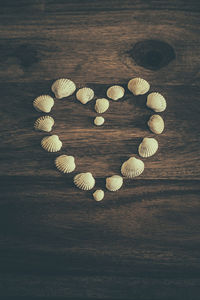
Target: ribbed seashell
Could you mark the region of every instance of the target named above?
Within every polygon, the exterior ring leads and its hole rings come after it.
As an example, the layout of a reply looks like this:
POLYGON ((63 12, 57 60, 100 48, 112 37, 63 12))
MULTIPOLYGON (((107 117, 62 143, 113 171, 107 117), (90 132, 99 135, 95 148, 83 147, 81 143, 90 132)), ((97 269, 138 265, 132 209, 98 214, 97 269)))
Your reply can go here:
POLYGON ((74 171, 76 166, 75 164, 75 160, 73 156, 63 155, 58 156, 55 160, 55 164, 57 169, 62 172, 65 173, 70 173, 74 171))
POLYGON ((114 85, 114 86, 109 87, 107 91, 107 96, 113 100, 115 100, 115 101, 123 97, 125 92, 124 88, 118 85, 114 85))
POLYGON ((96 190, 93 194, 93 196, 94 200, 99 201, 103 200, 104 196, 104 191, 102 190, 96 190))
POLYGON ((35 121, 34 126, 34 128, 37 130, 48 132, 50 132, 51 131, 54 124, 54 119, 52 117, 48 116, 43 116, 39 118, 35 121))
POLYGON ((41 111, 47 113, 49 113, 51 110, 54 104, 54 100, 51 96, 47 95, 43 95, 39 96, 33 101, 33 105, 34 107, 37 111, 41 111))
POLYGON ((61 99, 62 98, 67 97, 73 94, 76 89, 76 85, 75 84, 72 80, 64 78, 62 78, 57 80, 53 83, 51 88, 57 99, 61 99))
POLYGON ((126 176, 124 177, 133 178, 139 176, 144 170, 144 164, 141 160, 134 157, 130 157, 129 159, 122 164, 121 171, 122 175, 126 176))
POLYGON ((135 95, 142 95, 148 92, 150 88, 150 87, 149 83, 145 80, 141 78, 135 78, 131 79, 128 83, 128 89, 135 95))
POLYGON ((113 175, 113 176, 106 178, 106 188, 110 191, 116 191, 120 189, 122 187, 123 183, 123 178, 121 176, 117 175, 113 175))
POLYGON ((144 138, 140 145, 139 146, 138 150, 139 154, 141 157, 145 157, 146 158, 154 155, 158 149, 158 143, 156 139, 152 138, 144 138))
POLYGON ((80 89, 79 89, 76 94, 76 96, 77 100, 78 100, 83 104, 85 104, 90 101, 94 98, 94 91, 90 88, 85 87, 80 89))
POLYGON ((161 112, 165 110, 166 108, 166 101, 164 97, 159 93, 155 92, 151 93, 147 96, 147 101, 146 105, 150 108, 156 112, 161 112))
POLYGON ((95 185, 95 180, 91 173, 89 172, 85 173, 81 173, 77 174, 74 178, 74 184, 79 188, 83 190, 91 190, 95 185))
POLYGON ((103 125, 103 124, 105 120, 103 117, 99 116, 100 117, 96 117, 94 120, 94 124, 97 126, 99 126, 103 125))
POLYGON ((157 134, 161 134, 163 132, 164 128, 164 121, 160 115, 157 115, 155 114, 151 116, 148 122, 149 129, 154 133, 157 134))
POLYGON ((105 98, 101 98, 96 100, 95 109, 97 113, 104 113, 109 107, 109 101, 105 98))
POLYGON ((62 146, 62 143, 57 135, 50 135, 52 136, 47 136, 42 139, 41 144, 42 148, 49 152, 56 152, 60 150, 62 146))

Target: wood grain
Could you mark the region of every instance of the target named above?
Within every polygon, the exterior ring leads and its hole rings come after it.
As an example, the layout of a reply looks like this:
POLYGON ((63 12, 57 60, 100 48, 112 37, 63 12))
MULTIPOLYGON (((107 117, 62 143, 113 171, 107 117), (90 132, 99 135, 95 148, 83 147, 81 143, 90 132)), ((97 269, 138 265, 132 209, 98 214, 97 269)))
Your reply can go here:
POLYGON ((1 158, 0 179, 2 188, 0 206, 0 299, 85 299, 197 300, 200 291, 199 222, 200 167, 199 158, 200 137, 199 132, 199 98, 200 94, 199 77, 199 1, 129 1, 58 1, 48 0, 26 1, 3 1, 0 13, 0 76, 1 158), (106 121, 103 127, 97 128, 92 123, 95 116, 94 101, 82 106, 73 95, 66 100, 56 100, 51 113, 55 120, 54 133, 59 135, 64 147, 59 154, 67 153, 76 157, 77 168, 75 173, 63 176, 54 168, 55 153, 47 153, 39 146, 44 133, 33 131, 33 122, 41 115, 32 108, 33 99, 43 93, 52 95, 50 88, 53 81, 60 77, 68 77, 74 80, 79 88, 86 85, 94 89, 96 98, 105 96, 106 89, 113 84, 122 84, 127 91, 122 101, 110 102, 110 108, 104 115, 106 121), (153 112, 145 106, 146 96, 134 97, 127 89, 127 81, 136 75, 145 78, 151 83, 151 91, 160 91, 167 98, 167 110, 162 113, 166 127, 162 135, 158 136, 159 152, 151 158, 144 160, 145 172, 134 180, 124 180, 123 188, 114 194, 105 190, 105 200, 97 204, 92 198, 92 191, 84 192, 73 187, 73 175, 80 172, 91 171, 96 179, 96 188, 105 188, 105 176, 119 174, 122 162, 132 155, 138 156, 137 147, 144 136, 153 137, 146 124, 153 112), (169 47, 175 55, 168 55, 169 47), (136 47, 137 42, 145 46, 136 47))

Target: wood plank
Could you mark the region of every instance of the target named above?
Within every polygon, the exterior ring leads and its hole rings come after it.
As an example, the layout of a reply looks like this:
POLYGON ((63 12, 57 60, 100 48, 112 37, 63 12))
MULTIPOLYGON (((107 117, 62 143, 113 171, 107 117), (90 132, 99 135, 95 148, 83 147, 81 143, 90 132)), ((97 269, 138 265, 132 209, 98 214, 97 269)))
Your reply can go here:
MULTIPOLYGON (((164 133, 159 136, 150 132, 146 123, 153 112, 145 106, 146 96, 134 97, 128 90, 124 99, 117 102, 111 101, 109 110, 104 114, 105 120, 105 126, 97 129, 93 124, 93 119, 96 115, 93 101, 84 106, 77 101, 73 95, 69 100, 56 100, 51 114, 55 120, 55 127, 51 134, 58 134, 63 142, 63 149, 59 154, 66 153, 74 156, 77 160, 77 168, 76 173, 89 170, 94 173, 94 177, 105 177, 114 173, 119 173, 122 162, 132 155, 137 155, 137 148, 144 136, 155 137, 159 143, 159 152, 154 156, 144 160, 146 169, 140 178, 145 179, 177 178, 184 179, 199 179, 200 170, 199 155, 199 144, 200 138, 198 130, 199 118, 199 88, 193 87, 187 87, 153 86, 152 90, 160 91, 166 97, 168 105, 167 110, 161 114, 164 118, 166 127, 164 133), (188 98, 188 94, 192 99, 191 103, 188 98)), ((42 92, 48 93, 51 82, 34 84, 1 84, 0 88, 4 99, 0 105, 2 128, 2 153, 1 174, 18 175, 24 175, 61 177, 60 173, 55 169, 53 161, 58 154, 45 152, 40 145, 40 140, 48 134, 33 131, 33 123, 42 114, 35 111, 32 105, 33 99, 42 92)), ((96 93, 96 97, 104 97, 107 85, 90 84, 96 93)))
MULTIPOLYGON (((72 276, 62 276, 59 278, 56 276, 49 276, 49 280, 40 280, 37 275, 28 276, 24 276, 19 279, 16 275, 12 275, 12 283, 9 294, 14 296, 3 298, 7 300, 15 300, 17 295, 23 300, 28 298, 31 300, 45 300, 49 299, 57 300, 66 299, 66 297, 71 298, 74 300, 91 300, 100 298, 106 300, 114 299, 121 300, 131 300, 133 296, 141 299, 154 300, 158 300, 162 299, 167 300, 180 300, 178 299, 187 300, 196 300, 196 297, 199 293, 199 280, 193 278, 192 280, 182 279, 177 279, 175 282, 174 279, 166 279, 158 280, 150 277, 149 281, 135 277, 130 276, 130 280, 122 281, 122 277, 113 275, 114 276, 86 276, 83 280, 82 276, 75 278, 72 276), (70 291, 72 289, 75 291, 72 297, 70 291), (21 279, 24 283, 24 285, 20 285, 21 279), (19 285, 19 289, 15 288, 19 285), (80 289, 76 289, 78 285, 80 289), (34 291, 34 297, 33 295, 32 291, 34 291)), ((10 276, 6 275, 2 278, 2 282, 6 284, 7 281, 10 276)), ((3 291, 7 291, 4 286, 3 291)))
MULTIPOLYGON (((19 279, 16 275, 12 275, 12 287, 9 294, 11 295, 19 295, 22 300, 27 299, 27 297, 31 300, 45 300, 49 299, 57 300, 66 299, 66 297, 76 300, 91 300, 100 298, 106 300, 114 299, 121 300, 131 300, 133 296, 141 299, 154 300, 158 300, 162 299, 167 300, 176 300, 180 299, 185 300, 196 300, 196 297, 199 293, 199 283, 198 279, 187 280, 185 279, 179 279, 174 283, 174 279, 158 280, 151 278, 147 281, 143 280, 138 277, 130 277, 130 281, 126 280, 124 285, 122 277, 113 275, 112 277, 106 276, 102 277, 96 276, 87 276, 84 280, 80 277, 76 279, 72 276, 62 276, 58 279, 51 275, 48 282, 45 280, 40 281, 37 276, 25 276, 19 279), (75 297, 71 295, 70 291, 72 288, 75 292, 75 297), (24 286, 20 285, 20 280, 23 280, 24 286), (16 294, 16 288, 17 284, 20 288, 20 290, 18 289, 16 294), (34 289, 34 296, 30 295, 34 289), (29 291, 25 288, 29 287, 29 291), (110 296, 114 294, 114 298, 110 296), (80 288, 76 289, 78 285, 80 288), (123 296, 121 292, 123 289, 123 296)), ((17 296, 5 297, 6 300, 15 300, 17 296)), ((1 281, 5 283, 9 276, 4 276, 1 281)))
POLYGON ((185 290, 192 300, 199 290, 199 276, 200 272, 198 228, 199 220, 199 203, 197 196, 199 192, 199 181, 159 181, 145 180, 136 181, 133 187, 130 183, 113 198, 112 193, 106 193, 106 202, 96 203, 88 196, 86 201, 81 191, 72 192, 71 185, 64 186, 65 178, 61 182, 59 178, 51 179, 13 176, 8 178, 1 177, 5 198, 0 204, 1 246, 0 255, 1 273, 1 295, 12 296, 16 295, 47 296, 55 296, 76 297, 82 299, 98 298, 102 295, 104 299, 130 299, 134 296, 151 299, 181 299, 185 290), (144 287, 141 292, 141 285, 144 287))
MULTIPOLYGON (((43 197, 46 197, 45 203, 50 203, 56 201, 59 205, 59 201, 65 205, 67 209, 80 211, 80 206, 90 203, 91 207, 96 207, 97 211, 102 205, 105 208, 118 207, 125 204, 132 204, 139 201, 140 202, 144 200, 158 200, 162 198, 167 199, 167 196, 172 197, 177 195, 181 197, 185 196, 189 200, 187 194, 198 195, 199 191, 199 180, 130 180, 126 179, 123 189, 122 189, 115 193, 107 191, 106 198, 112 202, 112 203, 106 201, 101 204, 91 201, 91 191, 82 191, 74 188, 69 179, 71 177, 65 178, 67 177, 58 178, 38 176, 39 177, 27 176, 1 176, 2 190, 5 194, 7 198, 1 200, 1 205, 14 204, 17 196, 17 204, 19 201, 26 202, 30 201, 39 205, 42 201, 43 197), (12 186, 12 189, 8 189, 8 185, 12 186), (30 193, 31 185, 33 194, 30 193), (42 199, 38 196, 41 195, 42 199), (73 197, 74 201, 71 200, 73 197)), ((97 187, 103 187, 104 183, 104 178, 97 178, 97 187)))
MULTIPOLYGON (((49 15, 45 16, 35 15, 25 18, 10 18, 6 15, 1 21, 0 31, 1 39, 1 66, 0 75, 3 81, 20 82, 42 81, 67 76, 73 79, 78 83, 83 84, 91 82, 104 84, 119 82, 124 83, 133 76, 140 76, 149 80, 152 84, 163 85, 171 84, 176 85, 184 84, 186 85, 195 84, 199 86, 199 55, 200 47, 198 29, 199 17, 197 13, 176 12, 160 11, 140 11, 113 12, 112 14, 105 12, 95 15, 74 15, 67 17, 63 15, 49 15), (176 59, 171 61, 168 65, 158 71, 148 70, 136 64, 131 53, 134 45, 140 41, 154 39, 163 41, 172 46, 176 55, 176 59)), ((165 54, 162 49, 153 49, 161 59, 165 59, 165 54)))
POLYGON ((198 0, 194 0, 189 2, 184 0, 169 1, 165 0, 160 1, 156 0, 143 1, 137 0, 133 1, 127 0, 122 1, 118 0, 105 1, 107 0, 100 1, 84 0, 82 3, 78 0, 67 0, 69 1, 61 0, 56 1, 52 0, 18 0, 18 3, 14 0, 8 0, 10 1, 5 1, 2 7, 1 14, 9 13, 10 14, 24 14, 28 12, 34 13, 35 12, 41 12, 57 14, 59 13, 66 14, 73 13, 77 14, 82 13, 89 13, 93 12, 96 13, 100 11, 113 11, 134 10, 156 10, 181 11, 195 11, 199 11, 199 4, 198 0))

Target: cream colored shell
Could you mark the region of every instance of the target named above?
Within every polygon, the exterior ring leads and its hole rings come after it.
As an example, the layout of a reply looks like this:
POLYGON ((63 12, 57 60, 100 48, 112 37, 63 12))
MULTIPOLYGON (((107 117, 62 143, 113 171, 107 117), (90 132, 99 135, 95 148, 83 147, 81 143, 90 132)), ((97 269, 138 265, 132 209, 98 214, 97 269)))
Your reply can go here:
POLYGON ((142 142, 139 146, 138 151, 140 156, 143 157, 147 158, 148 157, 152 156, 157 152, 158 148, 158 143, 156 139, 152 138, 144 138, 142 142))
POLYGON ((74 178, 74 184, 79 188, 83 190, 91 190, 95 185, 95 180, 91 173, 89 172, 85 173, 81 173, 77 174, 74 178))
POLYGON ((54 124, 54 119, 52 117, 48 116, 43 116, 39 118, 35 121, 34 126, 34 128, 37 130, 48 132, 50 132, 51 131, 54 124))
POLYGON ((165 110, 166 108, 166 101, 164 97, 159 93, 155 92, 154 92, 150 94, 149 94, 147 98, 147 102, 146 105, 150 108, 156 112, 161 112, 165 110))
POLYGON ((103 124, 105 120, 103 117, 99 116, 100 117, 96 117, 94 120, 94 124, 97 126, 99 126, 103 125, 103 124))
POLYGON ((47 95, 43 95, 39 96, 33 101, 33 105, 34 107, 37 111, 41 111, 47 113, 49 113, 51 110, 54 104, 54 100, 51 96, 47 95))
POLYGON ((83 104, 85 104, 90 101, 94 98, 94 91, 90 88, 85 87, 80 89, 79 89, 76 94, 76 96, 77 100, 78 100, 83 104))
POLYGON ((149 91, 150 87, 149 83, 145 80, 141 78, 135 78, 131 79, 128 83, 128 89, 135 95, 141 95, 145 94, 149 91))
POLYGON ((75 164, 75 160, 73 156, 63 155, 58 156, 55 160, 55 164, 57 169, 62 172, 65 173, 70 173, 74 171, 76 166, 75 164))
POLYGON ((164 121, 160 115, 155 114, 151 116, 148 122, 149 129, 154 133, 157 134, 161 134, 163 132, 164 128, 164 121))
POLYGON ((93 194, 93 196, 94 200, 99 201, 103 200, 104 196, 104 191, 102 190, 96 190, 93 194))
POLYGON ((76 86, 74 82, 69 79, 63 78, 57 80, 53 83, 51 88, 57 99, 61 99, 65 97, 67 97, 73 94, 76 89, 76 86))
POLYGON ((115 101, 123 97, 125 92, 124 88, 118 85, 114 85, 114 86, 109 87, 107 91, 107 96, 113 100, 115 100, 115 101))
POLYGON ((121 171, 122 175, 129 178, 133 178, 139 176, 144 170, 144 164, 141 160, 134 157, 130 157, 128 160, 123 163, 121 167, 121 171))
POLYGON ((105 98, 101 98, 96 100, 95 109, 97 113, 103 113, 108 110, 109 106, 109 101, 105 98))
POLYGON ((120 189, 122 187, 123 183, 123 178, 121 176, 117 175, 113 175, 113 176, 106 178, 106 188, 110 191, 116 191, 120 189))
POLYGON ((62 146, 62 143, 57 135, 50 135, 52 136, 47 136, 42 139, 41 144, 42 148, 49 152, 56 152, 60 150, 62 146))

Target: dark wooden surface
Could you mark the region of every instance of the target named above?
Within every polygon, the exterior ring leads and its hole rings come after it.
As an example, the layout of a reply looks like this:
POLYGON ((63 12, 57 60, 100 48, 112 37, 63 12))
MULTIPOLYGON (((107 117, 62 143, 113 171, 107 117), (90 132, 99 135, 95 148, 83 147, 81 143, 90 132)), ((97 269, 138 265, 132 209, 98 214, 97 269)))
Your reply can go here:
MULTIPOLYGON (((0 206, 0 299, 85 299, 192 300, 200 299, 200 255, 199 216, 200 212, 199 193, 200 166, 199 157, 200 73, 199 4, 197 0, 187 1, 91 1, 15 0, 1 1, 0 18, 0 68, 1 168, 0 179, 2 188, 0 206), (50 93, 51 82, 60 77, 69 77, 80 86, 86 85, 94 88, 96 97, 103 97, 108 86, 112 84, 122 84, 125 88, 129 79, 136 76, 146 78, 151 84, 151 91, 159 91, 166 97, 168 106, 162 115, 165 120, 166 128, 163 134, 157 137, 160 147, 157 155, 144 160, 146 169, 143 174, 135 180, 125 180, 123 188, 116 193, 106 192, 104 201, 97 203, 92 199, 92 191, 84 192, 75 188, 72 183, 73 174, 64 176, 55 170, 53 162, 57 154, 47 153, 39 146, 44 133, 36 133, 33 129, 34 120, 41 115, 32 108, 32 100, 42 93, 50 93)), ((131 155, 137 154, 137 147, 144 136, 154 136, 145 125, 152 112, 145 105, 145 96, 133 97, 127 90, 123 100, 111 103, 110 108, 105 114, 105 125, 99 129, 93 126, 92 121, 95 116, 94 101, 84 106, 77 102, 73 95, 67 100, 57 100, 51 114, 55 119, 54 133, 59 135, 64 144, 61 152, 76 156, 77 168, 75 173, 89 171, 94 174, 98 187, 105 188, 105 176, 120 173, 120 164, 131 155)))

